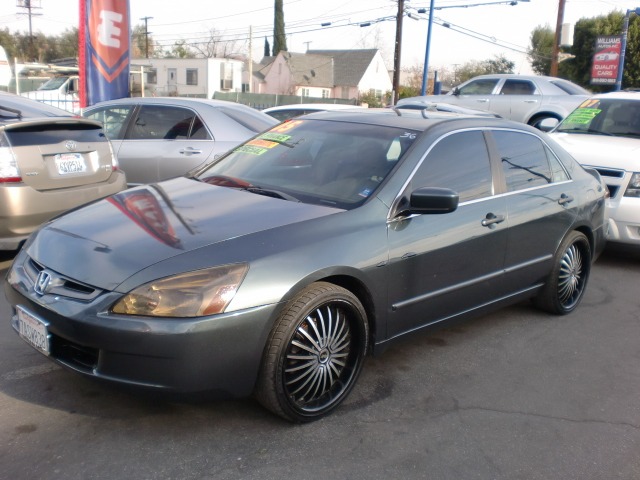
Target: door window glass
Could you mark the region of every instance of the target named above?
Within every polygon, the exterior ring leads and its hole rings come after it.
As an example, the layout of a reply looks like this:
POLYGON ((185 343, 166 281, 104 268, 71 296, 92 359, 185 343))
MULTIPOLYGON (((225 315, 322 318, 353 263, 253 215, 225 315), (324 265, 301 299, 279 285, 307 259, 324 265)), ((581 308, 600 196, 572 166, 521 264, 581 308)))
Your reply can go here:
POLYGON ((123 127, 126 123, 127 118, 133 109, 133 105, 124 105, 126 106, 108 107, 100 108, 92 111, 85 115, 88 119, 96 120, 103 123, 103 129, 107 137, 108 138, 114 140, 122 139, 124 135, 124 131, 123 127))
POLYGON ((508 95, 531 95, 535 94, 535 86, 532 82, 525 80, 507 79, 504 84, 499 94, 508 95))
POLYGON ((501 161, 508 191, 515 191, 548 184, 553 181, 553 175, 551 171, 543 143, 536 136, 524 133, 504 131, 494 131, 494 136, 501 161))
POLYGON ((168 139, 187 139, 192 122, 195 116, 194 112, 189 109, 159 105, 143 105, 140 109, 136 118, 130 130, 128 137, 130 139, 138 140, 143 139, 147 140, 168 139))
POLYGON ((464 95, 488 95, 492 93, 499 79, 480 79, 471 82, 459 88, 459 94, 464 95))
POLYGON ((440 140, 432 149, 412 179, 412 188, 429 187, 435 187, 448 188, 458 193, 460 202, 468 201, 489 196, 493 194, 493 187, 489 156, 484 137, 481 131, 469 131, 450 135, 440 140))

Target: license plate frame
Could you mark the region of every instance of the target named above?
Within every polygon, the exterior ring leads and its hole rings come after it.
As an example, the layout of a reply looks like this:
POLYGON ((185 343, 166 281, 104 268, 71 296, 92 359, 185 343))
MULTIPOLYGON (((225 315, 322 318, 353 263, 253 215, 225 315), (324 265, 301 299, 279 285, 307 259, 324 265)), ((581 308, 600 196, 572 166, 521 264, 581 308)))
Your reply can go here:
POLYGON ((38 317, 20 306, 16 306, 16 310, 18 322, 18 333, 21 338, 30 345, 44 355, 50 356, 50 335, 48 329, 48 323, 38 317))
POLYGON ((62 176, 83 173, 87 172, 87 166, 85 160, 81 154, 77 153, 66 153, 64 154, 56 154, 54 157, 57 173, 62 176))

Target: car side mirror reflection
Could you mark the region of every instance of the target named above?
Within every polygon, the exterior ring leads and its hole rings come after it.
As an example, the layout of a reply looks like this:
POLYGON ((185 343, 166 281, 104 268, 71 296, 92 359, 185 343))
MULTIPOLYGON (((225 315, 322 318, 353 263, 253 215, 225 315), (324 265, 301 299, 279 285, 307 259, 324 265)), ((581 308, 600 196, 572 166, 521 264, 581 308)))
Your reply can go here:
POLYGON ((549 132, 552 130, 559 124, 559 120, 555 118, 547 118, 543 120, 538 124, 539 131, 540 130, 545 132, 549 132))
POLYGON ((459 195, 454 191, 450 189, 433 187, 423 187, 415 190, 411 193, 408 211, 412 214, 443 214, 452 212, 456 210, 459 202, 459 195))

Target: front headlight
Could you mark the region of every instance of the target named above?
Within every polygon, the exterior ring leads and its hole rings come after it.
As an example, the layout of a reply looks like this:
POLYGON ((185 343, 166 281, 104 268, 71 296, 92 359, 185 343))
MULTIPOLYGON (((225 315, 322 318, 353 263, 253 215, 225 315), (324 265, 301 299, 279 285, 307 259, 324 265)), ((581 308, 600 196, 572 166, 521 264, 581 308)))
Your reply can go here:
POLYGON ((233 298, 248 270, 248 264, 235 264, 194 271, 160 279, 141 286, 128 293, 111 308, 112 312, 119 314, 164 317, 194 317, 205 316, 222 313, 233 298))
POLYGON ((640 197, 640 173, 637 172, 632 174, 630 181, 624 194, 624 196, 629 197, 640 197))

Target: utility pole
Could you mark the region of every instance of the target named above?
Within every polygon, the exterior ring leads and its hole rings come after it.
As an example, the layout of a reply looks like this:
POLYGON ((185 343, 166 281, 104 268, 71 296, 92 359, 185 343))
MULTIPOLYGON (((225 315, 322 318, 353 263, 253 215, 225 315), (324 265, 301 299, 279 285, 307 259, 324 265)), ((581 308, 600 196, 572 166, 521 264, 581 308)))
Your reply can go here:
POLYGON ((566 0, 559 0, 558 14, 553 46, 552 57, 550 72, 550 76, 554 76, 554 77, 558 75, 559 51, 559 47, 561 34, 564 15, 565 3, 566 0))
POLYGON ((398 10, 396 22, 396 35, 395 44, 394 63, 393 86, 393 97, 392 101, 393 105, 397 104, 399 96, 400 71, 401 67, 401 53, 402 33, 402 29, 404 14, 404 0, 398 0, 398 10))
POLYGON ((29 29, 29 42, 32 51, 33 49, 33 45, 32 22, 32 16, 41 15, 43 14, 39 13, 34 13, 32 9, 41 9, 39 0, 18 0, 17 5, 18 8, 22 8, 27 10, 26 15, 28 15, 29 29), (37 5, 34 4, 37 3, 37 5))
POLYGON ((145 56, 148 60, 149 56, 149 44, 148 40, 150 32, 148 32, 148 20, 153 19, 153 17, 147 17, 142 17, 141 20, 143 20, 145 24, 145 56))

